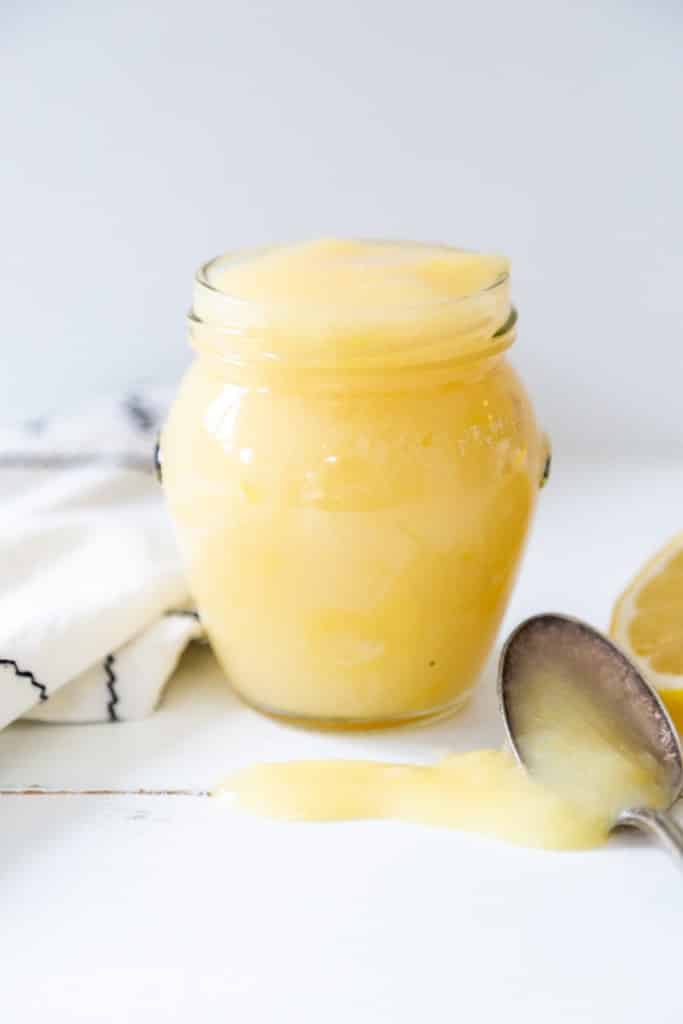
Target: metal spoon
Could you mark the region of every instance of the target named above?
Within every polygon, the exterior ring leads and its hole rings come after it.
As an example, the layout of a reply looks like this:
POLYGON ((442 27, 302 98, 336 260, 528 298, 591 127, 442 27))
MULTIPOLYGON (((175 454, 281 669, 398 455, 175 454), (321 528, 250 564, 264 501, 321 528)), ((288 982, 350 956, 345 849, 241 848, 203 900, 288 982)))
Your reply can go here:
POLYGON ((612 827, 633 827, 655 838, 683 868, 683 830, 668 812, 683 790, 683 756, 677 732, 660 698, 625 654, 601 633, 579 620, 556 614, 542 614, 529 619, 516 628, 504 646, 499 665, 498 688, 500 705, 508 738, 516 758, 528 768, 521 731, 520 698, 530 669, 541 664, 565 668, 565 678, 580 680, 589 689, 617 725, 622 726, 630 741, 654 758, 661 771, 667 797, 666 810, 640 806, 622 808, 612 827))

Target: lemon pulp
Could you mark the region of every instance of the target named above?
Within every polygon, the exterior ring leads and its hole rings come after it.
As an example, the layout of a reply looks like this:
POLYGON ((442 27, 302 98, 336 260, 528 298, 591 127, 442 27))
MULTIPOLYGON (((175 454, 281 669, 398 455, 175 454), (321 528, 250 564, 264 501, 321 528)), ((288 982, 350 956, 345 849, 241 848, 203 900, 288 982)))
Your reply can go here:
POLYGON ((636 601, 636 612, 629 626, 628 635, 633 650, 640 658, 647 658, 652 668, 659 673, 683 676, 683 549, 674 556, 663 571, 649 580, 638 593, 636 601))
POLYGON ((648 561, 616 603, 612 618, 611 635, 639 664, 649 681, 657 688, 679 731, 683 731, 683 535, 679 535, 648 561))

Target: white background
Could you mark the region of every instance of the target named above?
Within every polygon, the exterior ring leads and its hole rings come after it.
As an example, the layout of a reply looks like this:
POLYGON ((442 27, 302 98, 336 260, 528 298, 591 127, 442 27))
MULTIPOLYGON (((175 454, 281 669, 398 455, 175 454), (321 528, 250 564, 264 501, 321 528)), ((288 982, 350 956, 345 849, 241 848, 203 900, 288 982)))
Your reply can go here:
POLYGON ((183 331, 193 272, 199 262, 227 248, 330 234, 409 237, 505 251, 513 260, 515 298, 522 317, 517 359, 557 449, 652 452, 681 444, 680 409, 683 332, 681 266, 683 155, 683 8, 678 0, 600 0, 596 2, 407 0, 240 0, 196 3, 5 0, 0 13, 2 80, 0 300, 2 304, 0 418, 32 416, 151 379, 173 382, 189 357, 183 331))

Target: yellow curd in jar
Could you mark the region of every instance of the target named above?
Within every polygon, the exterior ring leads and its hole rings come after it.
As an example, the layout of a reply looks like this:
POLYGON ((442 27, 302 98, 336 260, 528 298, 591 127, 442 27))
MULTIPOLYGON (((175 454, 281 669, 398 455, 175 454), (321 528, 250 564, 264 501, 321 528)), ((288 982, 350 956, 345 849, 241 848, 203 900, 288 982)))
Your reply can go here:
POLYGON ((329 240, 217 258, 198 273, 189 330, 198 355, 184 379, 161 438, 164 487, 186 560, 192 589, 212 644, 234 688, 251 704, 270 713, 315 724, 355 727, 402 722, 452 710, 466 699, 493 644, 519 564, 547 455, 525 389, 503 354, 515 337, 506 260, 437 246, 329 240))

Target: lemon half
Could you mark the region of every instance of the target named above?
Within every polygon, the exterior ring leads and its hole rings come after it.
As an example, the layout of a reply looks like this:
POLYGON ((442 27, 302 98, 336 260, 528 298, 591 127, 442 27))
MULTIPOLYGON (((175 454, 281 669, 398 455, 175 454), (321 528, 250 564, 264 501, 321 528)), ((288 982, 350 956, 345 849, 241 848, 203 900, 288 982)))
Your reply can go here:
POLYGON ((683 733, 683 532, 674 538, 645 564, 615 604, 610 627, 611 637, 640 667, 648 681, 656 688, 668 709, 679 731, 683 733))

